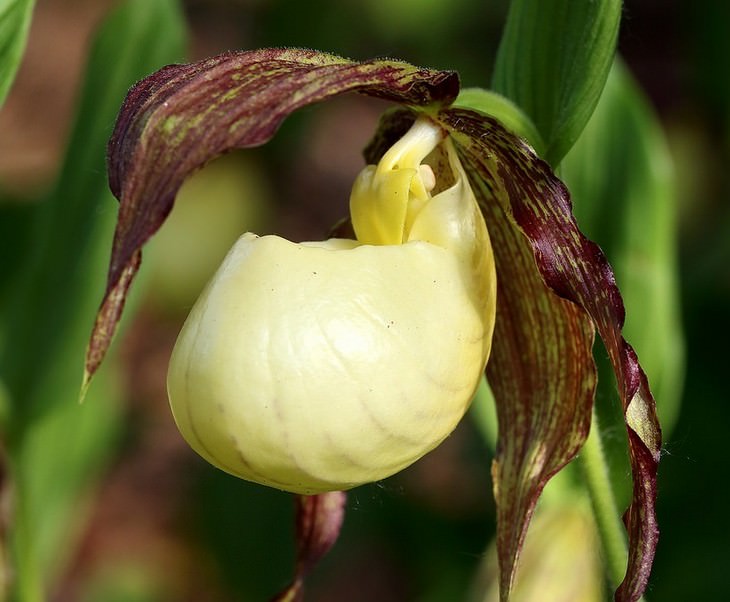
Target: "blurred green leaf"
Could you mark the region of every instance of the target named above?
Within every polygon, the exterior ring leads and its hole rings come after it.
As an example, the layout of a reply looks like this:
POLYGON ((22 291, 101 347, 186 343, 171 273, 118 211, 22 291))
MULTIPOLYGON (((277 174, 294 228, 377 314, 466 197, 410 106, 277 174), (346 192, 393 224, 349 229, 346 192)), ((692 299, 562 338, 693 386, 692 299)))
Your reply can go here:
POLYGON ((0 107, 4 102, 15 77, 24 52, 34 4, 34 0, 0 0, 0 107))
POLYGON ((494 89, 512 100, 531 117, 546 143, 544 158, 555 167, 578 137, 591 115, 601 94, 614 56, 621 13, 622 0, 596 0, 588 1, 562 0, 512 0, 505 28, 498 52, 492 84, 494 89))
POLYGON ((85 339, 90 331, 104 281, 103 264, 108 254, 117 205, 108 189, 105 166, 106 145, 118 110, 129 86, 152 70, 183 56, 183 26, 176 0, 131 0, 123 5, 104 25, 92 49, 76 120, 57 185, 38 213, 27 253, 18 253, 17 262, 24 262, 19 278, 13 282, 6 317, 6 331, 0 355, 0 366, 14 405, 16 420, 27 421, 50 404, 59 403, 58 394, 49 396, 47 382, 59 379, 64 392, 79 387, 85 339), (58 357, 65 359, 60 370, 58 357), (38 378, 40 366, 45 376, 38 378))
POLYGON ((75 123, 57 185, 35 212, 25 246, 4 249, 18 266, 15 277, 6 288, 5 326, 0 349, 0 375, 5 386, 8 408, 4 428, 15 498, 10 538, 14 577, 13 600, 44 600, 46 589, 71 553, 73 536, 83 518, 83 496, 109 455, 120 426, 119 387, 114 385, 112 372, 103 373, 86 406, 77 405, 86 342, 105 281, 106 263, 116 215, 116 204, 106 184, 105 149, 117 112, 129 86, 152 70, 182 57, 186 30, 176 0, 131 0, 122 4, 103 24, 92 47, 75 123))
POLYGON ((99 378, 100 386, 83 407, 74 402, 73 395, 60 392, 58 399, 65 402, 54 406, 28 428, 22 445, 12 450, 10 461, 15 496, 10 537, 14 595, 12 599, 25 602, 46 599, 45 592, 65 568, 75 548, 74 543, 84 525, 89 509, 91 488, 95 479, 106 465, 121 431, 122 411, 116 375, 111 365, 99 378))

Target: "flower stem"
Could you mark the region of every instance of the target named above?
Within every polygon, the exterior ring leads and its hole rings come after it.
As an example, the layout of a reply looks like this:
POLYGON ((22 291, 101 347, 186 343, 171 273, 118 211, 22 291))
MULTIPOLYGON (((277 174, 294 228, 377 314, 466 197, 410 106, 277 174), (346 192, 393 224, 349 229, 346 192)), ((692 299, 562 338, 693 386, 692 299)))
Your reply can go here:
POLYGON ((606 560, 608 576, 612 586, 616 588, 624 578, 627 561, 627 543, 624 528, 619 516, 611 484, 596 414, 594 409, 590 433, 582 449, 580 457, 586 484, 591 498, 597 527, 606 560))

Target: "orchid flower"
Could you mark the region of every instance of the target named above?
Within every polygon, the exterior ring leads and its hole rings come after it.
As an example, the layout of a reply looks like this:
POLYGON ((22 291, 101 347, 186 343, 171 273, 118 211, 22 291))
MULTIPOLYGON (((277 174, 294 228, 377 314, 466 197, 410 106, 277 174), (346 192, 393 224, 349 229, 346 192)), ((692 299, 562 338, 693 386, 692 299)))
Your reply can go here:
POLYGON ((633 499, 624 517, 629 541, 628 567, 615 599, 637 601, 646 587, 658 536, 655 512, 656 474, 662 440, 654 402, 636 355, 621 334, 625 310, 610 267, 600 249, 582 235, 573 218, 568 191, 528 143, 488 115, 454 103, 459 93, 458 75, 391 60, 357 62, 310 50, 269 49, 227 53, 195 63, 165 67, 133 87, 124 102, 109 147, 109 183, 120 204, 107 287, 88 347, 85 386, 99 366, 115 332, 130 285, 141 263, 141 248, 166 219, 184 178, 223 152, 267 143, 287 115, 302 107, 351 91, 396 103, 384 116, 364 156, 368 165, 357 178, 350 201, 350 220, 331 240, 295 243, 277 237, 243 233, 201 296, 183 328, 170 363, 168 390, 175 419, 184 437, 206 460, 240 477, 299 494, 299 560, 294 584, 279 599, 297 599, 305 572, 336 541, 344 506, 343 490, 393 474, 431 450, 451 432, 465 412, 485 370, 496 400, 500 436, 492 471, 497 509, 497 542, 502 600, 508 599, 518 557, 534 507, 547 481, 578 454, 590 430, 596 380, 592 349, 597 330, 610 356, 623 406, 633 475, 633 499))
POLYGON ((402 139, 387 152, 377 165, 366 168, 355 182, 351 200, 352 224, 357 240, 339 238, 295 244, 276 236, 242 235, 190 313, 173 352, 168 375, 168 393, 177 424, 188 442, 208 461, 233 474, 252 481, 303 494, 340 490, 385 478, 407 466, 440 443, 455 428, 476 392, 490 350, 495 314, 495 267, 485 222, 451 143, 436 123, 422 116, 402 139), (455 180, 436 195, 430 194, 440 183, 429 166, 420 162, 443 145, 445 160, 438 172, 455 180))

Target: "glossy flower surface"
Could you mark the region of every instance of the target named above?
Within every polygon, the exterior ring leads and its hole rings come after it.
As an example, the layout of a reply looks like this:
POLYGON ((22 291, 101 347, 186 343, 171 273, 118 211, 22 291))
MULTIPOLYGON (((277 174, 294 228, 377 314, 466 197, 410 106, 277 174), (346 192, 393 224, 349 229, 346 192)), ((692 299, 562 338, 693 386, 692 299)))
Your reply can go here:
POLYGON ((452 431, 468 407, 486 365, 494 323, 496 286, 494 262, 483 217, 450 142, 438 126, 424 117, 376 165, 366 168, 355 183, 351 201, 354 227, 359 240, 339 239, 295 244, 276 236, 242 235, 190 313, 174 349, 168 374, 168 392, 177 424, 190 445, 211 463, 242 478, 300 493, 340 490, 387 477, 429 452, 452 431), (423 159, 443 144, 449 186, 431 196, 439 181, 423 159))

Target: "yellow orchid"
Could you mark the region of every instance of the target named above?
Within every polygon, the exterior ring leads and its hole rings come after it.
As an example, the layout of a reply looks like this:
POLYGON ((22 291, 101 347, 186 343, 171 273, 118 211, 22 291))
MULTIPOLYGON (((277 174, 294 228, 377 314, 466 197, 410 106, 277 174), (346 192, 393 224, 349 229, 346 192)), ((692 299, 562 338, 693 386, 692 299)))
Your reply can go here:
POLYGON ((239 477, 306 495, 347 488, 387 477, 415 461, 450 434, 469 406, 486 364, 494 325, 496 284, 494 262, 484 220, 451 143, 439 127, 424 116, 375 166, 366 167, 355 182, 351 199, 352 222, 358 240, 340 239, 295 244, 275 236, 242 235, 192 310, 173 352, 168 375, 168 392, 177 424, 189 444, 210 462, 239 477), (442 148, 450 169, 439 178, 449 177, 447 188, 422 161, 442 148), (437 183, 441 191, 432 196, 437 183))
POLYGON ((460 84, 455 73, 422 69, 393 59, 356 62, 316 51, 269 49, 227 53, 196 63, 166 67, 136 85, 127 95, 109 146, 110 186, 121 203, 107 286, 88 349, 85 383, 99 366, 114 333, 145 242, 163 223, 186 176, 229 149, 259 146, 271 138, 284 118, 298 108, 352 91, 396 102, 400 107, 386 114, 365 154, 367 165, 354 184, 350 207, 353 236, 296 244, 274 236, 242 235, 202 295, 182 331, 171 360, 168 386, 173 412, 184 437, 202 456, 225 470, 254 481, 309 495, 300 497, 300 559, 296 582, 281 598, 291 600, 309 566, 334 542, 342 519, 343 495, 333 492, 390 475, 424 455, 450 433, 467 408, 485 368, 496 399, 499 428, 498 451, 492 469, 497 510, 497 539, 502 597, 506 599, 529 521, 545 483, 577 455, 589 431, 597 375, 591 352, 595 330, 601 335, 612 363, 624 409, 633 474, 633 501, 626 515, 630 551, 626 576, 616 599, 636 601, 645 588, 657 540, 655 511, 656 477, 661 441, 654 402, 635 353, 622 337, 623 304, 611 270, 599 248, 582 235, 573 219, 568 191, 527 143, 486 114, 456 104, 460 84))

